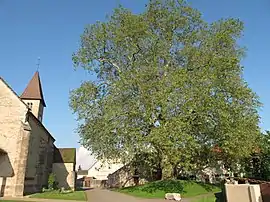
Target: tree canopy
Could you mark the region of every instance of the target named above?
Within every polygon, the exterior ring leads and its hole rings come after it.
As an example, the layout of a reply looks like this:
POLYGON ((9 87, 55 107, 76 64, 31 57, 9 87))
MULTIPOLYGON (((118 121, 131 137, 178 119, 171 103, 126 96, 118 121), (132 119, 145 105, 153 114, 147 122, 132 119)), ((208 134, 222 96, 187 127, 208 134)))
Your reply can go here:
POLYGON ((253 148, 259 133, 259 118, 257 110, 260 105, 257 95, 249 88, 242 75, 243 69, 240 62, 244 54, 244 49, 238 45, 237 40, 241 37, 243 30, 243 24, 240 20, 231 18, 208 23, 203 20, 199 11, 190 7, 185 1, 177 0, 150 0, 143 13, 135 14, 121 6, 115 9, 112 15, 104 22, 97 22, 86 27, 81 37, 80 47, 73 55, 73 61, 76 68, 80 67, 97 75, 96 81, 84 81, 79 88, 72 90, 70 98, 70 106, 77 115, 79 123, 78 132, 81 138, 81 143, 92 151, 98 158, 119 159, 126 162, 141 153, 151 154, 163 169, 167 164, 172 168, 172 172, 177 172, 177 169, 186 170, 205 167, 219 159, 229 162, 233 162, 237 159, 247 156, 253 148))
POLYGON ((252 152, 250 157, 246 158, 245 161, 244 165, 245 170, 244 170, 247 177, 269 181, 270 179, 270 132, 266 130, 266 133, 262 133, 258 139, 257 140, 257 149, 252 152))

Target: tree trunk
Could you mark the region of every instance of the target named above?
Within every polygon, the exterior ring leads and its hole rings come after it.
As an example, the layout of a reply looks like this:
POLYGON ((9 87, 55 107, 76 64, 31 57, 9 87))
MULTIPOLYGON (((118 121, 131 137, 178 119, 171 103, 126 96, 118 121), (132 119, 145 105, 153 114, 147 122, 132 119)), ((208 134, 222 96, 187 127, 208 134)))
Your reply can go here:
POLYGON ((162 172, 162 168, 158 167, 160 168, 157 169, 156 180, 162 180, 162 176, 163 176, 162 172))
POLYGON ((163 170, 160 162, 159 161, 156 171, 155 176, 155 180, 162 180, 163 176, 163 170))
POLYGON ((177 179, 179 173, 178 172, 177 166, 179 165, 175 164, 177 165, 173 164, 172 163, 172 167, 171 178, 173 179, 177 179))

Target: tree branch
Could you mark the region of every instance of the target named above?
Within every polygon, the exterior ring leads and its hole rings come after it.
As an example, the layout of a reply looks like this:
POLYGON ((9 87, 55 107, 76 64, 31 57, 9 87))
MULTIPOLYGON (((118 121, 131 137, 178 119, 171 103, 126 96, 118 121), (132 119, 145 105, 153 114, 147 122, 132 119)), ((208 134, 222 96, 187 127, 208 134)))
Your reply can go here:
POLYGON ((109 63, 115 67, 118 71, 120 74, 121 72, 120 67, 116 64, 114 62, 107 60, 109 59, 102 58, 97 59, 101 62, 105 62, 109 63))
POLYGON ((136 45, 138 49, 137 52, 133 53, 133 57, 132 55, 133 59, 133 63, 136 59, 136 57, 135 57, 141 50, 141 49, 137 43, 136 45))

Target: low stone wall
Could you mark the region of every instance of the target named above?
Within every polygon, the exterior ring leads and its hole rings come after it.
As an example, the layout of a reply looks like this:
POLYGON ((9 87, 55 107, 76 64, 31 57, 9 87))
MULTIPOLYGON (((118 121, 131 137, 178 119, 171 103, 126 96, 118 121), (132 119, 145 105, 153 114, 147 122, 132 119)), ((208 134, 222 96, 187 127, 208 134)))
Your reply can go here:
POLYGON ((131 168, 128 166, 124 166, 124 167, 109 175, 108 176, 108 183, 107 181, 108 187, 113 188, 125 187, 139 185, 144 184, 148 181, 138 176, 140 175, 134 175, 131 168))
POLYGON ((262 198, 260 190, 260 185, 241 184, 225 184, 225 190, 227 202, 262 202, 262 198))
POLYGON ((260 186, 260 190, 261 196, 263 202, 270 202, 270 183, 269 181, 254 179, 250 178, 232 177, 231 178, 227 178, 226 181, 231 183, 232 184, 245 184, 258 185, 260 186))
POLYGON ((260 187, 262 196, 263 202, 270 202, 270 183, 268 182, 269 183, 264 183, 260 184, 260 187))
POLYGON ((43 191, 41 190, 39 185, 31 184, 27 184, 29 185, 24 185, 24 194, 26 195, 35 193, 43 191))
POLYGON ((109 175, 108 176, 108 186, 112 188, 116 188, 121 187, 130 186, 134 185, 133 178, 133 174, 128 167, 124 166, 126 167, 124 167, 109 175))

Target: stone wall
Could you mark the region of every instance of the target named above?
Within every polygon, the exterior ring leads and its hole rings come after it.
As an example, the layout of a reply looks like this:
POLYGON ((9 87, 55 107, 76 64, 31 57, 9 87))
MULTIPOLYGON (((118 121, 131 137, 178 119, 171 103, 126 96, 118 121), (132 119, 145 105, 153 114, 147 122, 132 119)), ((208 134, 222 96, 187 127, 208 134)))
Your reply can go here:
POLYGON ((146 180, 144 179, 139 178, 139 176, 137 176, 135 177, 133 172, 131 168, 128 166, 124 166, 115 172, 109 175, 108 174, 108 179, 107 184, 109 187, 114 188, 125 187, 132 186, 136 185, 136 179, 138 184, 142 184, 146 183, 146 180))
POLYGON ((20 159, 24 156, 20 156, 21 151, 25 152, 23 144, 27 144, 28 139, 27 138, 28 132, 24 130, 24 123, 26 118, 27 108, 21 101, 17 96, 7 85, 0 77, 0 142, 0 148, 7 153, 5 156, 1 156, 0 163, 0 168, 9 169, 2 173, 0 184, 0 194, 7 196, 14 196, 23 194, 21 189, 23 185, 21 184, 24 180, 24 173, 20 173, 22 171, 21 167, 25 160, 26 159, 20 159), (12 175, 9 174, 12 173, 12 175))
POLYGON ((239 184, 233 185, 235 184, 226 184, 225 187, 226 197, 226 201, 229 202, 252 202, 262 202, 262 199, 260 189, 260 185, 241 184, 237 185, 239 184))
POLYGON ((29 147, 29 151, 27 161, 26 175, 25 182, 25 193, 32 193, 36 192, 41 191, 42 187, 46 187, 47 185, 49 173, 52 172, 52 168, 53 148, 54 148, 52 139, 43 128, 41 125, 41 123, 32 116, 29 116, 29 123, 32 129, 31 133, 31 137, 29 147))
MULTIPOLYGON (((53 160, 54 154, 54 141, 51 139, 50 139, 47 145, 47 155, 46 170, 47 175, 46 179, 48 179, 50 173, 52 173, 53 169, 53 162, 54 158, 53 160)), ((47 185, 47 180, 46 183, 47 185)))
POLYGON ((21 130, 22 136, 21 134, 21 138, 18 142, 18 148, 20 152, 19 151, 19 156, 17 160, 16 158, 16 165, 18 166, 16 170, 17 172, 15 183, 15 188, 13 196, 23 196, 24 192, 26 167, 27 162, 28 150, 30 137, 31 129, 29 125, 28 124, 23 124, 23 126, 21 130))
POLYGON ((66 189, 75 189, 76 181, 76 177, 74 167, 74 163, 54 163, 53 166, 53 172, 56 176, 56 180, 58 184, 58 188, 62 188, 63 187, 66 189))

